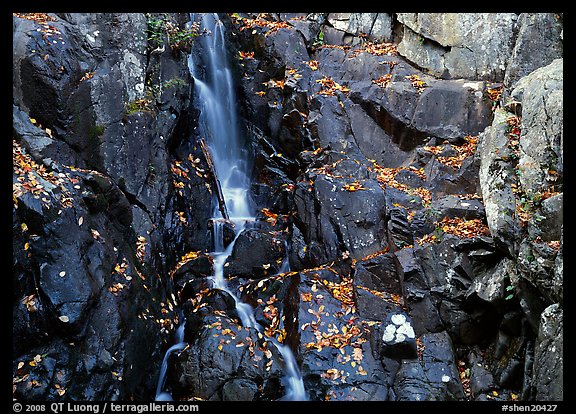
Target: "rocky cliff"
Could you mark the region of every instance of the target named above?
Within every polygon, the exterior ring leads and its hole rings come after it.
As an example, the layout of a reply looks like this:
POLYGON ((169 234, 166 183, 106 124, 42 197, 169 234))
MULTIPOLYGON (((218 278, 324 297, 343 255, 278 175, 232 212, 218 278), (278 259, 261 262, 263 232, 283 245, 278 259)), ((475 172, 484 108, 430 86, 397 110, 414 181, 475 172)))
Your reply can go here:
POLYGON ((277 400, 285 394, 284 360, 270 341, 285 343, 294 351, 310 400, 563 400, 563 17, 552 13, 361 13, 221 14, 236 81, 240 130, 253 161, 252 194, 258 224, 238 237, 224 270, 231 287, 252 308, 265 333, 241 326, 232 297, 206 281, 213 270, 211 216, 218 201, 209 162, 199 146, 198 117, 187 60, 202 32, 183 14, 32 14, 13 16, 13 395, 22 400, 153 400, 162 360, 176 327, 185 319, 185 349, 170 359, 167 383, 176 399, 239 400, 277 400))

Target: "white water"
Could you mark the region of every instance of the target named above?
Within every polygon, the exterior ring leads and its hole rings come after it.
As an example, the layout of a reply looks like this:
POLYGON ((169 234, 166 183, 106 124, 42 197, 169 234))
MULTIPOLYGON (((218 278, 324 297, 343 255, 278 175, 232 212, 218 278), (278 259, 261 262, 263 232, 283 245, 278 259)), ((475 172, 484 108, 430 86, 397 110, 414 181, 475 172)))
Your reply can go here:
MULTIPOLYGON (((201 62, 195 62, 192 53, 189 57, 188 65, 195 84, 196 97, 200 107, 200 130, 204 135, 211 152, 217 177, 219 180, 230 220, 235 226, 235 238, 228 246, 224 248, 223 233, 224 217, 217 206, 213 211, 214 251, 214 274, 211 278, 214 287, 225 291, 234 298, 237 311, 243 326, 255 328, 262 334, 263 328, 256 320, 251 306, 243 302, 228 288, 224 275, 224 264, 231 253, 236 240, 248 223, 255 221, 249 196, 250 182, 248 175, 248 163, 240 139, 235 107, 236 100, 230 67, 227 61, 224 37, 224 27, 217 14, 205 13, 200 16, 202 28, 208 31, 197 40, 202 48, 201 62)), ((286 394, 282 400, 306 400, 307 396, 298 366, 290 348, 273 339, 269 339, 281 353, 286 366, 286 394)), ((186 344, 181 337, 166 353, 162 367, 155 400, 171 400, 171 395, 163 390, 168 360, 171 353, 184 348, 186 344)), ((288 269, 288 260, 284 261, 281 272, 288 269)), ((191 15, 193 22, 196 16, 191 15)))
POLYGON ((157 387, 155 399, 157 401, 172 401, 172 396, 168 393, 163 391, 164 386, 165 382, 168 365, 169 358, 174 351, 180 351, 184 349, 187 344, 184 341, 184 336, 185 322, 183 322, 178 328, 175 335, 175 344, 168 349, 165 354, 162 364, 158 382, 157 387))

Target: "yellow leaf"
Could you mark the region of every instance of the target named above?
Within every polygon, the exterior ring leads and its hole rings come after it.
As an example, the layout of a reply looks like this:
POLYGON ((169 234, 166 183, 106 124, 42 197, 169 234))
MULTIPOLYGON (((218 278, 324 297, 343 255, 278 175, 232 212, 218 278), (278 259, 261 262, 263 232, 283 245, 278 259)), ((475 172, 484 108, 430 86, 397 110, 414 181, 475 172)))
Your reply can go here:
POLYGON ((219 350, 221 351, 223 348, 222 344, 219 344, 218 347, 219 350))
POLYGON ((38 123, 37 122, 36 119, 32 118, 30 118, 30 122, 34 124, 38 123))
POLYGON ((28 250, 29 248, 29 243, 27 243, 29 242, 25 243, 24 248, 24 250, 28 250))

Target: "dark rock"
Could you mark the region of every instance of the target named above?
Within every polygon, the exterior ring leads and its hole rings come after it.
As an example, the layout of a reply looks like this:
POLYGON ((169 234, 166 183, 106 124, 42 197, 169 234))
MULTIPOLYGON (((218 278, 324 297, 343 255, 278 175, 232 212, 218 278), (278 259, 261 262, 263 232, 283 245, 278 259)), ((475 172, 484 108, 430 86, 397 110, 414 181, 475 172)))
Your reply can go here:
POLYGON ((243 379, 232 379, 224 384, 221 391, 222 395, 222 401, 254 401, 258 393, 258 385, 254 382, 249 380, 243 379))
POLYGON ((443 324, 439 316, 436 302, 432 297, 426 277, 423 270, 414 254, 414 248, 404 248, 394 253, 398 263, 399 275, 401 281, 402 279, 403 296, 411 315, 415 332, 419 335, 430 332, 439 332, 444 329, 443 324))
POLYGON ((430 334, 420 336, 423 348, 421 359, 403 360, 395 379, 394 390, 397 401, 431 401, 460 400, 464 397, 464 393, 456 365, 454 352, 449 335, 445 332, 430 334))
POLYGON ((389 253, 385 253, 377 256, 357 263, 353 277, 354 283, 371 289, 386 293, 399 295, 402 293, 401 286, 401 280, 397 272, 396 265, 393 254, 389 253))
POLYGON ((300 339, 299 357, 302 361, 302 372, 305 386, 311 400, 342 400, 351 399, 355 400, 388 399, 388 388, 393 376, 394 367, 390 373, 383 369, 378 353, 374 346, 375 340, 373 328, 377 322, 359 318, 346 292, 347 281, 325 283, 321 276, 315 276, 315 270, 302 274, 298 289, 301 301, 297 317, 300 339), (342 292, 344 296, 333 296, 332 290, 342 292))
POLYGON ((389 210, 389 217, 387 225, 388 229, 388 239, 393 251, 394 251, 413 244, 414 240, 409 221, 405 209, 394 207, 389 210))
POLYGON ((345 100, 345 106, 346 114, 350 121, 350 126, 355 142, 362 153, 367 159, 374 159, 377 163, 393 168, 401 166, 410 155, 398 147, 393 141, 391 137, 377 124, 373 118, 368 115, 360 105, 352 103, 350 100, 345 100))
POLYGON ((355 301, 358 309, 358 313, 360 316, 374 320, 381 321, 385 320, 392 313, 401 311, 401 307, 397 296, 393 296, 369 289, 354 283, 355 301))
POLYGON ((253 383, 259 389, 277 390, 267 399, 277 399, 281 396, 278 384, 283 376, 278 352, 272 344, 261 339, 255 329, 240 326, 229 318, 216 315, 204 317, 202 325, 188 348, 181 352, 174 367, 174 395, 184 398, 199 397, 204 399, 219 400, 250 397, 255 401, 261 393, 255 393, 253 383), (231 381, 235 381, 231 385, 224 386, 231 381))
POLYGON ((338 173, 338 169, 329 175, 319 175, 309 178, 314 181, 309 186, 308 182, 298 182, 294 195, 294 199, 298 214, 295 223, 299 228, 307 244, 317 242, 320 255, 315 265, 339 258, 345 253, 355 260, 384 249, 387 245, 384 236, 385 217, 384 204, 384 192, 377 181, 373 179, 362 180, 363 189, 356 191, 348 191, 344 188, 348 183, 344 180, 331 176, 338 173))
POLYGON ((418 357, 416 341, 416 336, 411 318, 404 312, 399 311, 395 313, 393 311, 387 315, 385 320, 375 328, 374 335, 377 336, 376 341, 381 357, 386 357, 396 359, 412 359, 418 357))
POLYGON ((496 383, 492 374, 481 357, 472 352, 470 356, 470 390, 473 398, 497 388, 496 383))
POLYGON ((251 278, 260 278, 278 273, 286 254, 286 250, 284 239, 265 231, 258 229, 247 229, 238 236, 231 253, 224 266, 225 275, 232 275, 251 278))
POLYGON ((476 199, 465 200, 451 195, 435 200, 431 203, 430 208, 437 211, 437 218, 449 217, 452 218, 459 217, 466 220, 479 219, 483 219, 485 216, 483 203, 476 199))
POLYGON ((312 138, 318 141, 318 147, 328 147, 336 151, 347 150, 355 147, 352 129, 343 109, 339 104, 338 98, 334 96, 326 96, 320 95, 314 97, 310 105, 310 112, 308 118, 308 122, 312 138))

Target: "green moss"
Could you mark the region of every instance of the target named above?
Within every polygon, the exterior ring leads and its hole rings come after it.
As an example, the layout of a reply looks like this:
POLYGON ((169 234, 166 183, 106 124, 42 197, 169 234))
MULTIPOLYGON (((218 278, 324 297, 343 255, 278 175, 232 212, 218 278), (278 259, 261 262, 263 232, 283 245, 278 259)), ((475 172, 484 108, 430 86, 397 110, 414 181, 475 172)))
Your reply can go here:
POLYGON ((102 125, 95 125, 89 129, 89 137, 92 141, 92 139, 96 139, 104 134, 106 127, 102 125))

